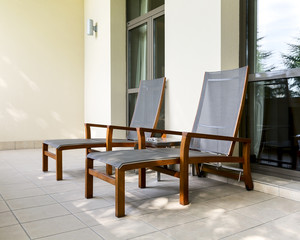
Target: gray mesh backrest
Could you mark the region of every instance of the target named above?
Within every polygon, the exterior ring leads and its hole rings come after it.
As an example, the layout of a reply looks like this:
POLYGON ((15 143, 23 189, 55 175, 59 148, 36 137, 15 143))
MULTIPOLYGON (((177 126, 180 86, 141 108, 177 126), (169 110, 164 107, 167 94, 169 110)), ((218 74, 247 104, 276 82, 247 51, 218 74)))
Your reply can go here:
MULTIPOLYGON (((243 100, 243 95, 247 77, 247 66, 239 69, 216 72, 209 72, 205 73, 202 91, 196 117, 192 131, 198 133, 219 135, 226 136, 236 136, 236 131, 235 131, 239 116, 241 104, 243 100)), ((231 145, 231 142, 226 141, 222 141, 199 139, 192 139, 190 146, 191 148, 207 152, 213 152, 223 154, 229 154, 231 145)))
MULTIPOLYGON (((140 83, 138 95, 133 115, 131 122, 130 127, 138 127, 155 128, 156 126, 160 108, 161 100, 163 96, 164 84, 164 77, 159 79, 149 80, 142 80, 140 83)), ((127 135, 127 139, 136 140, 137 138, 137 133, 134 131, 128 131, 127 135)), ((150 133, 145 133, 146 137, 150 137, 150 133)))

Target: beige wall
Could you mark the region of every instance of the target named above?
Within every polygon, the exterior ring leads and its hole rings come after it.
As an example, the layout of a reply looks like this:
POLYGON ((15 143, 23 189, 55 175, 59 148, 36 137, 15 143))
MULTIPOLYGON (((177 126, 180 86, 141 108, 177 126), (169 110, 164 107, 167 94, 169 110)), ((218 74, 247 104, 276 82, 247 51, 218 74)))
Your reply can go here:
MULTIPOLYGON (((83 122, 124 125, 126 121, 126 31, 125 0, 28 0, 24 1, 12 0, 1 0, 0 17, 0 121, 1 127, 0 142, 19 141, 32 141, 50 138, 70 138, 83 136, 83 122), (97 35, 87 36, 84 31, 86 22, 90 17, 99 26, 97 35)), ((165 0, 165 59, 167 83, 166 96, 166 128, 177 130, 191 130, 201 90, 204 71, 214 71, 238 66, 239 0, 218 0, 206 1, 190 0, 186 5, 180 0, 165 0)), ((96 132, 93 136, 105 137, 105 130, 96 132)))
POLYGON ((225 1, 221 1, 222 5, 221 4, 222 9, 221 14, 221 66, 222 70, 230 69, 239 67, 239 37, 240 39, 239 30, 240 23, 239 16, 239 6, 240 8, 239 1, 241 0, 227 0, 225 1))
POLYGON ((83 86, 84 81, 83 68, 83 0, 23 0, 1 0, 0 15, 0 124, 0 142, 27 141, 33 141, 52 138, 70 138, 83 136, 83 86))
POLYGON ((191 0, 185 3, 180 0, 165 0, 165 35, 166 47, 165 54, 166 76, 168 80, 166 92, 166 129, 191 131, 195 117, 201 90, 204 71, 216 71, 221 69, 221 0, 202 1, 196 0, 191 0))
MULTIPOLYGON (((125 0, 85 0, 85 11, 84 22, 88 19, 92 19, 98 24, 98 31, 97 35, 91 36, 85 36, 85 121, 90 122, 104 124, 111 124, 126 125, 126 35, 125 0)), ((92 132, 92 137, 105 137, 106 131, 105 129, 92 132)))

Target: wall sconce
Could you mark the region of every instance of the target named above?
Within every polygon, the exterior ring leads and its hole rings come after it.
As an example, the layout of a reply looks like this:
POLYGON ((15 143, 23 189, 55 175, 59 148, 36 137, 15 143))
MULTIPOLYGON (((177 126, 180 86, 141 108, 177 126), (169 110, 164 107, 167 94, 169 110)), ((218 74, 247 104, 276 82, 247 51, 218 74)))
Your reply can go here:
POLYGON ((97 22, 94 26, 93 21, 92 19, 88 19, 87 22, 87 35, 92 36, 94 31, 96 34, 97 32, 97 22))

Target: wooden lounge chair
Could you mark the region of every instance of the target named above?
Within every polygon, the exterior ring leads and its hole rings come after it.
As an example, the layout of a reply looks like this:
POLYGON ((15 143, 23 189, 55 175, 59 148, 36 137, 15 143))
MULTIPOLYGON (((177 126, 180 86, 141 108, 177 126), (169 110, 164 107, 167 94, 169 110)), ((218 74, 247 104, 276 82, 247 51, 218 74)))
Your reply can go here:
MULTIPOLYGON (((43 153, 42 171, 48 171, 48 156, 56 160, 56 180, 62 180, 63 176, 62 169, 62 150, 81 149, 86 149, 87 154, 92 151, 91 148, 106 147, 107 152, 108 151, 112 150, 112 147, 133 147, 137 145, 137 140, 136 127, 146 127, 155 128, 159 119, 160 111, 164 94, 165 84, 165 78, 159 78, 161 79, 149 80, 143 80, 140 82, 139 91, 130 127, 116 126, 112 126, 87 123, 85 125, 85 139, 67 139, 45 140, 43 144, 43 153), (107 138, 91 138, 91 128, 107 128, 107 138), (127 139, 112 139, 112 135, 114 129, 127 131, 127 139), (48 151, 48 146, 55 148, 55 153, 48 151)), ((111 165, 108 164, 106 170, 108 175, 112 173, 111 165)))
MULTIPOLYGON (((231 162, 243 164, 243 175, 241 179, 244 181, 247 190, 253 190, 253 184, 250 169, 250 140, 237 137, 240 120, 244 103, 247 83, 248 71, 247 66, 239 69, 217 72, 210 72, 205 74, 199 105, 193 128, 193 132, 185 133, 173 131, 138 128, 139 146, 139 150, 129 151, 114 151, 102 153, 91 153, 87 155, 86 164, 86 178, 85 195, 87 199, 93 197, 93 176, 101 179, 115 185, 115 216, 120 217, 125 216, 125 171, 133 169, 139 169, 139 187, 143 188, 146 187, 146 181, 145 168, 149 168, 167 174, 180 178, 180 204, 184 205, 188 204, 188 165, 192 164, 218 162, 231 162), (146 146, 146 132, 165 134, 181 135, 182 139, 180 148, 150 148, 144 149, 146 146), (92 168, 95 160, 104 163, 109 163, 115 167, 115 177, 109 176, 92 168), (242 156, 233 156, 233 150, 235 143, 242 143, 243 151, 242 156), (171 164, 180 164, 180 172, 178 172, 162 167, 171 164)), ((231 173, 229 176, 238 178, 238 174, 231 173)))

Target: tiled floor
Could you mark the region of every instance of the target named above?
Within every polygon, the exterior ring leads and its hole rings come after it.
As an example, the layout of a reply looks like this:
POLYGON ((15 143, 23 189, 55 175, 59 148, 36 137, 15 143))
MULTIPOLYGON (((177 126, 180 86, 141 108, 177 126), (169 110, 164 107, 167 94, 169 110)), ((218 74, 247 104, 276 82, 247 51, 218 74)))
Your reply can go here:
MULTIPOLYGON (((126 217, 118 219, 114 216, 114 187, 99 180, 95 180, 94 193, 95 199, 84 199, 84 151, 70 151, 64 153, 64 181, 55 181, 54 161, 49 159, 49 172, 44 174, 41 170, 41 149, 29 150, 0 151, 0 239, 6 240, 29 239, 45 239, 49 240, 60 239, 83 239, 87 240, 108 239, 239 239, 249 240, 299 239, 300 233, 300 202, 280 197, 275 190, 275 195, 254 191, 247 192, 244 188, 207 178, 190 177, 190 196, 191 204, 187 206, 181 206, 178 202, 178 179, 162 175, 162 181, 157 182, 155 173, 147 173, 147 189, 141 189, 137 188, 137 175, 132 172, 126 175, 126 217)), ((276 183, 270 179, 270 186, 277 188, 280 193, 279 185, 298 190, 299 182, 280 182, 276 183)), ((264 190, 260 179, 258 174, 255 184, 259 190, 264 190)), ((267 188, 266 192, 273 191, 267 188)))

